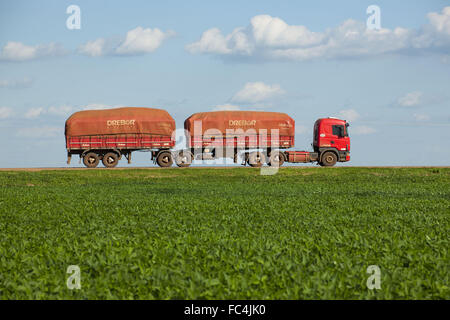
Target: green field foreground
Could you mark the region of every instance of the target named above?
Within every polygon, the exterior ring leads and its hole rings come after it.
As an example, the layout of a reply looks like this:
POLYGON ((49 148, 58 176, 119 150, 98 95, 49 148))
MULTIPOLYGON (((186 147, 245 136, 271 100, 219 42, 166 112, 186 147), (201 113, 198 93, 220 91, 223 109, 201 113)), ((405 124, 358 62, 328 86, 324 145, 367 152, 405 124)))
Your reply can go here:
POLYGON ((168 169, 150 170, 140 169, 41 171, 36 172, 16 171, 0 172, 0 299, 376 299, 449 299, 450 168, 317 168, 291 167, 281 169, 277 175, 260 175, 260 170, 252 168, 206 169, 168 169), (81 290, 69 290, 66 285, 68 265, 79 265, 81 272, 81 290), (381 270, 381 289, 367 289, 368 265, 378 265, 381 270))

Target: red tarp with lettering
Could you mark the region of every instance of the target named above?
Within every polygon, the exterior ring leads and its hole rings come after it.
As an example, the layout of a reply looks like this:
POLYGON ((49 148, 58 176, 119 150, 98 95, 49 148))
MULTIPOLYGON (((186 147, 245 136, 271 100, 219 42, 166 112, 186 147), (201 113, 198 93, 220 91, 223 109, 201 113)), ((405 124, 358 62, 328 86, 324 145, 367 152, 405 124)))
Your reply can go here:
POLYGON ((65 133, 67 137, 76 136, 99 135, 130 134, 145 134, 171 136, 176 127, 174 120, 167 111, 159 109, 136 107, 125 107, 121 108, 98 110, 92 110, 80 111, 73 114, 67 119, 65 127, 65 133))
MULTIPOLYGON (((280 136, 295 136, 295 121, 285 113, 256 111, 217 111, 215 112, 204 112, 191 115, 184 123, 185 129, 189 131, 190 137, 194 136, 194 125, 195 121, 201 121, 202 127, 201 134, 205 136, 214 136, 216 135, 211 129, 217 129, 225 138, 227 129, 236 130, 242 129, 244 133, 249 129, 254 129, 257 134, 261 134, 260 130, 264 129, 267 130, 266 134, 271 136, 271 129, 278 129, 280 136), (208 130, 207 134, 205 135, 205 130, 208 130)), ((200 134, 200 132, 195 132, 196 136, 200 134)), ((234 135, 239 135, 239 133, 235 133, 234 135)))

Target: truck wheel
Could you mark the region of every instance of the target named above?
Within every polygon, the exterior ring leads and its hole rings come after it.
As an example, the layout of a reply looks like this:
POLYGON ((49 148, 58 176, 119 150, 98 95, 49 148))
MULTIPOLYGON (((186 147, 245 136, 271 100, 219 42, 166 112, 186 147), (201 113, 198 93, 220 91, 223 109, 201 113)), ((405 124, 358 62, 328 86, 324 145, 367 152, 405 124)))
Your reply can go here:
POLYGON ((281 152, 277 151, 274 151, 270 153, 269 162, 268 164, 271 166, 278 167, 282 166, 284 164, 284 160, 285 162, 284 156, 281 152))
POLYGON ((248 160, 248 164, 253 167, 261 167, 265 161, 265 157, 263 153, 259 152, 251 152, 249 155, 248 160))
POLYGON ((119 156, 114 152, 107 152, 103 157, 102 162, 105 167, 110 168, 117 166, 119 160, 119 156))
POLYGON ((322 155, 322 159, 321 164, 323 166, 333 166, 335 165, 337 161, 337 157, 335 153, 328 151, 330 152, 326 152, 322 155))
POLYGON ((191 165, 192 161, 192 157, 193 157, 190 151, 186 150, 183 150, 176 154, 176 156, 175 161, 177 166, 182 167, 188 167, 191 165))
POLYGON ((83 162, 86 167, 91 168, 96 168, 99 163, 99 156, 94 152, 88 152, 83 158, 83 162))
POLYGON ((173 160, 171 152, 167 151, 165 151, 159 153, 156 160, 157 164, 161 167, 169 167, 173 164, 173 160))

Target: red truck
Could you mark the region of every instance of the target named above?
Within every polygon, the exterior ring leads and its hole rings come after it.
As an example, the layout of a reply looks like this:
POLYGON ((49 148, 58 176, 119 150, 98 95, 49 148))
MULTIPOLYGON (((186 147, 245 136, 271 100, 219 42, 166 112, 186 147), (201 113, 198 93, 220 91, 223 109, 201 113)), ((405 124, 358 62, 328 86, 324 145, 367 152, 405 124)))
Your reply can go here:
POLYGON ((87 168, 95 168, 101 160, 106 168, 115 167, 123 155, 130 164, 132 151, 150 151, 154 162, 161 167, 171 167, 174 160, 179 167, 189 167, 193 160, 212 160, 222 158, 231 158, 236 163, 248 164, 254 167, 259 167, 266 163, 271 166, 281 166, 284 162, 299 163, 316 162, 322 166, 332 166, 339 162, 350 161, 350 139, 348 135, 348 122, 334 118, 322 118, 315 121, 313 133, 313 152, 286 150, 294 147, 295 121, 286 114, 275 112, 247 111, 222 111, 197 113, 190 116, 184 123, 187 142, 187 148, 180 151, 171 151, 175 144, 174 136, 175 122, 165 110, 146 108, 118 108, 116 109, 81 111, 73 114, 66 122, 65 134, 69 165, 73 154, 78 154, 87 168))
POLYGON ((185 127, 188 148, 177 153, 175 158, 178 166, 189 166, 193 160, 211 160, 225 157, 233 159, 236 164, 240 155, 243 163, 255 167, 259 167, 266 163, 272 166, 281 166, 284 162, 299 163, 317 162, 320 166, 332 166, 338 162, 345 162, 350 160, 350 139, 348 133, 348 123, 344 120, 333 118, 322 118, 317 120, 314 125, 313 136, 313 152, 305 151, 286 151, 294 146, 295 126, 294 120, 286 114, 275 112, 247 111, 218 111, 192 114, 185 122, 185 127))

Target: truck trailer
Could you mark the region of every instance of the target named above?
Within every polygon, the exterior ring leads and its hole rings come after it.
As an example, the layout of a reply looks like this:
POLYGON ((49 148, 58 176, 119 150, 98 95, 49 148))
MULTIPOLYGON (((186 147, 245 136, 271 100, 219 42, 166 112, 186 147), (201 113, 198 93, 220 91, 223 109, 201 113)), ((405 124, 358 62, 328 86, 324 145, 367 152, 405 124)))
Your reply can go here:
POLYGON ((247 164, 253 167, 259 167, 266 163, 271 166, 281 166, 284 162, 299 163, 317 162, 320 166, 332 166, 339 162, 345 162, 350 160, 350 139, 348 133, 349 123, 345 120, 330 117, 318 119, 314 124, 313 135, 313 152, 286 150, 294 146, 295 130, 295 121, 285 113, 254 111, 217 111, 192 114, 185 122, 185 128, 187 143, 187 149, 177 152, 175 156, 176 164, 182 167, 189 166, 193 160, 211 160, 225 157, 230 158, 236 163, 240 160, 243 165, 247 164))
POLYGON ((73 114, 68 118, 65 124, 65 132, 67 153, 69 165, 73 154, 78 154, 87 168, 96 168, 100 161, 108 168, 115 167, 124 155, 130 164, 132 151, 155 151, 155 161, 161 166, 171 166, 173 162, 172 154, 170 150, 176 144, 171 135, 175 129, 175 121, 167 111, 159 109, 130 107, 112 109, 79 111, 73 114))

